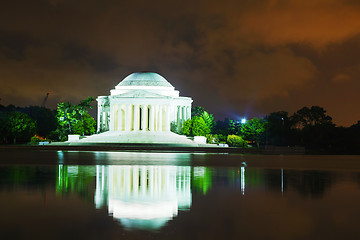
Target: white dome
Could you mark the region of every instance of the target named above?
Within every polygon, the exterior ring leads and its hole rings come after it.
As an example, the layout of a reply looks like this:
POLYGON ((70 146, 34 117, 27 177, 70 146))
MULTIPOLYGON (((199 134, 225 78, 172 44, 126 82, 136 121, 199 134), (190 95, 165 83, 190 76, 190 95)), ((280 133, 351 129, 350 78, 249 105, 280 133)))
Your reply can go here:
POLYGON ((158 74, 153 72, 137 72, 131 74, 122 80, 117 86, 150 86, 169 87, 173 87, 165 78, 158 74))

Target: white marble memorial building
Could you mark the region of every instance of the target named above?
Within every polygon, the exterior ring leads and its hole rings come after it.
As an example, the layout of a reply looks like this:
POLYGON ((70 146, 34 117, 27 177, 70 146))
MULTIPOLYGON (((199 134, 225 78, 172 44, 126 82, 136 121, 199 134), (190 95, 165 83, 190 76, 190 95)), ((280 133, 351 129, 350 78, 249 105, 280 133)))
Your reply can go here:
POLYGON ((189 97, 183 97, 179 96, 179 92, 162 76, 153 72, 137 72, 131 74, 124 79, 110 91, 110 96, 99 96, 97 99, 98 105, 97 128, 98 133, 80 141, 81 142, 135 142, 184 143, 194 143, 183 136, 170 132, 171 127, 181 129, 184 122, 191 118, 191 109, 192 99, 189 97))
POLYGON ((180 97, 178 91, 163 77, 157 73, 149 72, 137 72, 128 76, 119 83, 115 88, 110 91, 110 96, 100 96, 97 98, 98 106, 98 132, 111 131, 157 131, 155 132, 170 131, 171 122, 175 123, 180 129, 183 122, 191 117, 191 107, 192 99, 188 97, 180 97))

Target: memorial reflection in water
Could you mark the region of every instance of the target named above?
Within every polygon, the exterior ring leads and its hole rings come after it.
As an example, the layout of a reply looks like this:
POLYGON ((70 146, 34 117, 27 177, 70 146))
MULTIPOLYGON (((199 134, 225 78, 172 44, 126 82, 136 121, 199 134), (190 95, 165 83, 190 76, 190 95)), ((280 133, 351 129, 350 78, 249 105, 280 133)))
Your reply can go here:
MULTIPOLYGON (((343 168, 313 169, 308 167, 314 156, 305 156, 290 158, 291 162, 302 160, 303 168, 280 168, 272 156, 259 156, 270 168, 253 167, 254 161, 243 161, 252 156, 209 154, 205 155, 193 154, 101 152, 69 152, 30 151, 21 153, 22 158, 29 157, 22 165, 13 164, 0 166, 0 230, 2 239, 74 238, 107 239, 123 238, 128 239, 190 239, 198 237, 216 239, 236 239, 240 236, 245 239, 318 239, 320 235, 325 239, 359 239, 360 234, 358 224, 360 193, 359 188, 360 171, 358 157, 337 156, 343 168), (37 159, 52 159, 56 153, 59 165, 37 165, 37 159), (207 166, 215 161, 223 163, 223 166, 207 166), (225 160, 234 157, 233 165, 229 166, 225 160)), ((327 161, 328 156, 320 156, 322 161, 327 161)), ((3 162, 7 155, 1 155, 3 162)), ((8 157, 9 161, 19 161, 8 157)))
POLYGON ((118 220, 127 228, 157 229, 163 226, 170 220, 177 215, 179 210, 188 210, 191 206, 191 168, 187 166, 96 166, 96 179, 95 204, 97 208, 107 206, 109 212, 114 218, 118 220))

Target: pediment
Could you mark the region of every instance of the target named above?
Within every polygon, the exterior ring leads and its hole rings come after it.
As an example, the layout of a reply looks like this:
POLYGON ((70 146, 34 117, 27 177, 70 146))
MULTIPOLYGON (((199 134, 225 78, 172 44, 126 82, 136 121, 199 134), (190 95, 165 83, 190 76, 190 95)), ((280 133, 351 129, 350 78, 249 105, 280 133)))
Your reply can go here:
POLYGON ((134 90, 126 93, 113 96, 113 97, 120 98, 170 98, 170 97, 159 94, 152 92, 144 90, 134 90))

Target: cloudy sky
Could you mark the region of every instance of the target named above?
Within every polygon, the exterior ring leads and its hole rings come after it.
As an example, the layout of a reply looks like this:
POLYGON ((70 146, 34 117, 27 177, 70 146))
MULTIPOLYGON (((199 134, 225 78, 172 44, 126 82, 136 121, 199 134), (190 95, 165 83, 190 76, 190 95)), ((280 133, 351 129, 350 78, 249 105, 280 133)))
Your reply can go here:
POLYGON ((191 96, 194 100, 193 104, 203 106, 220 119, 225 117, 262 116, 274 111, 286 110, 291 114, 304 106, 318 105, 325 108, 337 125, 350 126, 360 120, 360 1, 354 0, 216 0, 149 1, 141 0, 111 0, 107 1, 93 0, 1 0, 0 8, 0 105, 16 104, 21 106, 40 105, 46 94, 51 92, 46 106, 55 108, 57 102, 68 101, 75 103, 88 96, 109 95, 109 91, 131 72, 148 70, 160 73, 184 96, 191 96))

